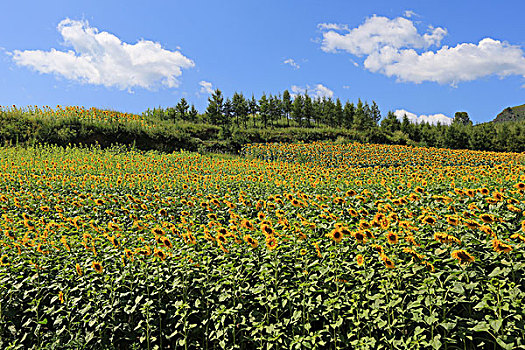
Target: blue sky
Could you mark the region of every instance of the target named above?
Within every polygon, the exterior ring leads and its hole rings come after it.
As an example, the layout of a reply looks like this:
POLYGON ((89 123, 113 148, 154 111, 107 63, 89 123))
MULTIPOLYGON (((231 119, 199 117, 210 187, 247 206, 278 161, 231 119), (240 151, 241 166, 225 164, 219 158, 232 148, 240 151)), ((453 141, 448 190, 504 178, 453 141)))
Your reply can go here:
POLYGON ((411 117, 430 120, 453 116, 456 111, 467 111, 474 122, 490 121, 504 108, 525 103, 525 2, 520 0, 508 1, 331 1, 327 0, 203 1, 148 1, 147 7, 143 1, 19 1, 4 2, 0 15, 0 105, 82 105, 139 113, 150 107, 175 105, 182 96, 202 112, 206 108, 209 89, 219 88, 229 97, 236 91, 259 97, 263 92, 276 94, 286 89, 300 93, 306 90, 312 95, 339 97, 343 100, 376 100, 384 116, 388 110, 409 112, 411 117))

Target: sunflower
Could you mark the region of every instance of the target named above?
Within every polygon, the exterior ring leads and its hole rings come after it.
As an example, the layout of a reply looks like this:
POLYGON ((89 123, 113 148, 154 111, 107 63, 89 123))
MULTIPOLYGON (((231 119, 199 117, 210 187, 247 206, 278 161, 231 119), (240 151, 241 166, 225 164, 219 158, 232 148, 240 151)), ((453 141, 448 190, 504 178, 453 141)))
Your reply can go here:
POLYGON ((516 233, 510 236, 511 239, 515 239, 520 240, 525 243, 525 236, 520 235, 522 234, 516 233))
POLYGON ((519 190, 525 190, 525 183, 521 182, 519 182, 515 184, 514 187, 519 190))
POLYGON ((353 190, 348 190, 347 192, 346 190, 345 196, 351 197, 357 195, 357 192, 353 190))
POLYGON ((117 224, 112 221, 111 220, 108 224, 108 229, 115 231, 119 231, 120 229, 120 228, 117 224))
POLYGON ((333 203, 336 204, 344 204, 345 202, 345 200, 341 197, 336 197, 333 199, 333 203))
POLYGON ((162 243, 166 248, 171 249, 172 249, 173 246, 171 242, 168 237, 163 237, 162 242, 162 243))
POLYGON ((322 256, 319 246, 317 242, 313 242, 313 244, 316 250, 317 256, 320 258, 322 258, 322 256))
POLYGON ((511 204, 508 204, 507 207, 508 210, 516 213, 521 213, 521 209, 511 204))
POLYGON ((362 266, 363 265, 365 261, 363 256, 360 254, 356 256, 356 261, 358 266, 362 266))
POLYGON ((395 233, 391 231, 390 230, 387 234, 387 240, 389 244, 397 244, 399 239, 398 235, 395 233))
POLYGON ((429 272, 435 272, 435 268, 433 264, 427 261, 423 261, 422 263, 426 268, 429 272))
POLYGON ((163 260, 165 259, 167 255, 166 254, 163 250, 159 249, 155 249, 154 256, 158 257, 159 259, 163 260))
POLYGON ((344 236, 344 235, 339 228, 336 228, 326 235, 337 243, 340 243, 344 236))
POLYGON ((501 192, 495 191, 492 194, 494 199, 498 201, 501 201, 504 197, 504 196, 501 192))
POLYGON ((114 247, 118 248, 119 244, 119 242, 115 236, 109 236, 108 238, 113 245, 114 247))
POLYGON ((245 242, 246 242, 252 246, 252 248, 256 248, 258 245, 259 244, 258 241, 249 235, 246 235, 243 237, 245 242))
POLYGON ((360 243, 365 243, 366 241, 366 236, 362 231, 358 231, 354 233, 354 238, 360 243))
POLYGON ((487 234, 488 234, 493 237, 496 237, 496 235, 494 231, 488 226, 484 225, 483 224, 480 228, 481 231, 487 234))
POLYGON ((222 244, 221 245, 227 242, 227 238, 224 234, 218 233, 216 237, 218 244, 222 244))
POLYGON ((59 301, 62 303, 64 303, 64 296, 62 291, 59 291, 58 296, 59 301))
POLYGON ((82 276, 83 273, 80 265, 77 263, 75 266, 76 271, 79 276, 82 276))
POLYGON ((269 250, 273 250, 277 248, 278 242, 276 238, 272 236, 268 236, 266 240, 266 245, 269 250))
POLYGON ((422 223, 423 222, 430 225, 434 225, 437 221, 433 216, 426 216, 422 219, 422 223))
POLYGON ((266 237, 273 236, 275 234, 275 230, 269 225, 266 224, 262 224, 260 228, 261 228, 261 230, 266 237))
POLYGON ((103 205, 105 203, 104 200, 99 198, 100 199, 96 199, 95 202, 96 205, 103 205))
POLYGON ((477 222, 473 220, 467 220, 463 223, 470 229, 476 229, 481 227, 481 225, 477 222))
POLYGON ((166 209, 162 208, 158 211, 158 214, 165 217, 168 216, 168 213, 166 209))
POLYGON ((355 217, 359 215, 358 213, 355 209, 351 208, 349 210, 348 208, 348 212, 351 216, 355 217))
POLYGON ((493 223, 495 220, 493 215, 488 214, 484 213, 485 214, 482 214, 478 217, 485 223, 493 223))
POLYGON ((384 254, 384 247, 380 245, 376 244, 372 244, 372 248, 378 252, 380 254, 384 254))
POLYGON ((456 259, 461 263, 470 263, 475 261, 475 258, 467 252, 464 250, 454 250, 451 254, 451 256, 455 259, 456 259))
POLYGON ((475 196, 475 190, 471 189, 468 189, 464 192, 468 195, 466 196, 473 197, 475 196))
POLYGON ((490 193, 489 189, 484 187, 485 188, 482 188, 478 189, 478 192, 483 195, 488 195, 490 193))
POLYGON ((101 263, 96 261, 95 260, 92 264, 93 269, 97 272, 100 273, 104 272, 103 271, 103 268, 101 263))
POLYGON ((381 254, 381 259, 387 268, 391 269, 395 268, 395 265, 392 261, 392 260, 388 258, 385 254, 381 254))
POLYGON ((503 252, 506 253, 510 252, 513 249, 511 245, 504 243, 496 238, 495 237, 492 241, 492 245, 494 250, 499 253, 503 252))
POLYGON ((371 228, 371 227, 370 223, 365 220, 361 220, 359 223, 359 228, 363 230, 371 228))
POLYGON ((302 203, 298 200, 295 197, 293 200, 292 198, 291 204, 295 207, 300 207, 302 203))
POLYGON ((9 230, 8 232, 6 229, 5 234, 6 236, 11 239, 14 240, 16 239, 16 234, 12 231, 9 230))
POLYGON ((264 220, 266 216, 263 212, 259 212, 257 215, 258 219, 262 221, 263 220, 264 220))
POLYGON ((163 229, 159 226, 157 226, 152 229, 151 228, 151 233, 152 233, 157 236, 163 236, 165 233, 163 229))
POLYGON ((7 255, 2 255, 0 258, 0 266, 8 266, 9 264, 7 255))

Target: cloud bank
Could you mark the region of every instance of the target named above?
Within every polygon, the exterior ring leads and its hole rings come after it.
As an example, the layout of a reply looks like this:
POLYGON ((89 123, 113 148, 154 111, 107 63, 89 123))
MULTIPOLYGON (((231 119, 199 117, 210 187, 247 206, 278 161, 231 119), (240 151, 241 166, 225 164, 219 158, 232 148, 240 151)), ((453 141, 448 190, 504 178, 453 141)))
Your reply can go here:
POLYGON ((383 74, 389 77, 396 77, 398 81, 421 83, 427 81, 455 85, 460 82, 469 81, 492 75, 503 77, 514 75, 525 77, 525 55, 522 49, 518 46, 490 38, 484 38, 477 43, 460 43, 453 47, 441 46, 441 41, 448 34, 445 28, 428 26, 426 33, 420 33, 411 20, 401 17, 392 19, 374 15, 356 28, 350 29, 346 25, 324 24, 319 24, 318 28, 322 31, 321 49, 326 52, 345 51, 355 56, 365 57, 363 66, 370 71, 383 74), (429 48, 434 46, 438 49, 434 51, 429 48))
POLYGON ((295 69, 299 69, 300 67, 300 65, 296 63, 293 59, 289 58, 290 59, 287 59, 282 63, 287 64, 289 65, 295 69))
POLYGON ((302 95, 307 94, 315 98, 329 98, 333 97, 334 93, 332 90, 325 86, 321 84, 317 84, 312 88, 308 85, 304 88, 296 85, 292 85, 291 90, 292 91, 291 95, 294 97, 301 94, 302 95))
POLYGON ((411 123, 419 124, 420 123, 426 123, 435 125, 439 122, 443 125, 449 125, 453 123, 453 118, 448 117, 443 114, 426 115, 422 115, 418 116, 415 114, 402 109, 394 111, 394 115, 401 121, 402 121, 405 114, 411 123))
POLYGON ((201 87, 200 92, 206 94, 212 94, 214 90, 211 82, 204 81, 200 81, 199 84, 201 87))
POLYGON ((43 74, 52 74, 83 83, 112 87, 116 87, 123 90, 138 87, 150 89, 160 86, 171 88, 177 87, 179 83, 177 78, 181 76, 183 69, 194 67, 194 62, 177 51, 170 51, 162 48, 159 43, 147 40, 140 40, 134 44, 130 44, 123 42, 116 36, 107 32, 99 32, 97 28, 90 27, 88 22, 65 19, 58 24, 57 29, 63 38, 65 46, 71 47, 72 50, 60 51, 53 48, 49 51, 35 50, 16 50, 11 53, 12 58, 17 65, 29 67, 43 74))

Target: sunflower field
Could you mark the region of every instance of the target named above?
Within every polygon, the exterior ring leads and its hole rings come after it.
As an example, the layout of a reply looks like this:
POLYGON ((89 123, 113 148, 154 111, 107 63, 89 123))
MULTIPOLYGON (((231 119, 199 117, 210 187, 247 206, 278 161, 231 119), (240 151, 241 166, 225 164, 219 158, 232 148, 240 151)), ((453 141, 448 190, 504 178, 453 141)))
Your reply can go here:
POLYGON ((519 154, 497 153, 381 145, 313 143, 309 144, 257 144, 245 146, 241 156, 204 155, 190 152, 158 153, 122 148, 36 146, 0 147, 0 349, 449 349, 525 349, 525 167, 519 154))

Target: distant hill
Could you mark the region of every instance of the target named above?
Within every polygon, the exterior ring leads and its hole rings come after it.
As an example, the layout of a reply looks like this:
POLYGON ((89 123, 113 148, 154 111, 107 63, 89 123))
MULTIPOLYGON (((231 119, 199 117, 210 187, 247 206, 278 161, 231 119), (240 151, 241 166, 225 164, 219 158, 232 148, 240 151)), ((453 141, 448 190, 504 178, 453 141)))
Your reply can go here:
POLYGON ((502 112, 497 115, 493 122, 501 122, 512 121, 525 120, 525 104, 523 104, 523 105, 505 108, 502 112))

